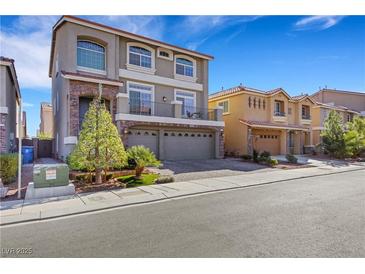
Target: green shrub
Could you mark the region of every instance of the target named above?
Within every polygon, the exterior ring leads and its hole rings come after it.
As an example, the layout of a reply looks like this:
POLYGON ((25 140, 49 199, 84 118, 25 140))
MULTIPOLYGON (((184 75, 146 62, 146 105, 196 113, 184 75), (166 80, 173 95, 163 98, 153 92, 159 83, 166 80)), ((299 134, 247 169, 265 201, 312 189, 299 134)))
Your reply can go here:
POLYGON ((253 161, 257 163, 259 162, 259 153, 255 150, 253 150, 253 161))
POLYGON ((286 160, 287 159, 289 163, 293 163, 296 164, 298 160, 295 156, 291 154, 287 154, 286 156, 286 160))
POLYGON ((162 184, 174 182, 174 177, 169 175, 163 175, 165 176, 161 176, 157 179, 156 179, 155 183, 158 184, 162 184))
POLYGON ((161 164, 160 163, 156 158, 153 152, 148 148, 143 146, 137 145, 138 146, 134 146, 130 147, 127 151, 128 157, 128 159, 132 159, 134 160, 136 164, 135 169, 136 173, 136 177, 139 178, 141 175, 143 171, 146 166, 158 166, 161 164))
POLYGON ((18 167, 18 154, 14 153, 12 154, 1 154, 0 157, 0 177, 2 181, 4 184, 8 184, 14 181, 17 175, 18 167))
POLYGON ((251 160, 252 158, 252 156, 248 154, 244 154, 246 155, 242 155, 241 158, 244 160, 251 160))
POLYGON ((259 162, 267 162, 271 159, 271 155, 270 152, 266 151, 264 151, 260 154, 259 158, 259 162))
POLYGON ((271 166, 275 166, 278 165, 278 160, 277 159, 273 159, 270 157, 271 158, 267 160, 266 163, 271 166))

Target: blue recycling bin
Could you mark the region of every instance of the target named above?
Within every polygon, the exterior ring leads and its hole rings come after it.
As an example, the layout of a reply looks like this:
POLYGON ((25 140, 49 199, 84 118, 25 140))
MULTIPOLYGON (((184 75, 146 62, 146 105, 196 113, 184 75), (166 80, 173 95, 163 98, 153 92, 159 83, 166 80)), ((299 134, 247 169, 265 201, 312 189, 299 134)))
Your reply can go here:
POLYGON ((22 164, 32 164, 33 162, 34 149, 33 146, 22 146, 22 164))

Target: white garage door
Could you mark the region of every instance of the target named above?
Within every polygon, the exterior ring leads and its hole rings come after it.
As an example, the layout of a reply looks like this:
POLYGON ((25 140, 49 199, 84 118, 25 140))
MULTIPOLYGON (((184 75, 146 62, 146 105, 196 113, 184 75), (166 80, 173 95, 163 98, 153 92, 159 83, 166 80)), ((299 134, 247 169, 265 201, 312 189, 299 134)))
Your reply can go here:
POLYGON ((158 132, 155 130, 135 129, 130 129, 128 133, 128 147, 130 147, 136 145, 143 145, 146 147, 150 148, 155 154, 158 158, 158 132))
POLYGON ((210 159, 214 157, 214 133, 204 132, 178 131, 166 131, 164 134, 164 142, 165 160, 177 160, 200 159, 210 159))

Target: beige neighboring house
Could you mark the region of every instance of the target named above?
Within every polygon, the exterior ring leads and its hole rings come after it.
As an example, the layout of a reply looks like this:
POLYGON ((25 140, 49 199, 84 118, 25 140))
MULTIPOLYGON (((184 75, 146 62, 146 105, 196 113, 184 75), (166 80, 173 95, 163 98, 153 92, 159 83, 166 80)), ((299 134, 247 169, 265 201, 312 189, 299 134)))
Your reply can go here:
POLYGON ((46 102, 42 102, 40 106, 40 119, 39 132, 40 134, 44 134, 50 137, 53 137, 53 109, 51 104, 46 102))
POLYGON ((221 108, 208 109, 208 64, 212 56, 180 47, 72 16, 62 16, 53 27, 49 73, 52 80, 52 99, 54 122, 55 153, 57 157, 64 160, 75 146, 85 114, 93 98, 98 95, 100 84, 102 88, 102 98, 111 114, 125 146, 144 145, 150 148, 160 160, 203 159, 223 157, 223 136, 224 122, 222 121, 221 108))
POLYGON ((291 153, 296 154, 301 154, 312 149, 312 121, 311 116, 314 103, 312 99, 307 95, 303 95, 292 97, 280 88, 270 91, 264 91, 243 86, 239 86, 211 94, 209 98, 209 107, 212 108, 219 106, 223 107, 223 118, 225 123, 224 140, 225 152, 229 155, 237 155, 252 154, 254 149, 259 152, 267 151, 274 155, 291 153))
POLYGON ((329 89, 325 88, 327 89, 322 89, 310 96, 316 101, 321 103, 330 104, 336 106, 344 107, 362 114, 365 115, 365 91, 363 92, 344 91, 344 90, 329 89))
POLYGON ((324 122, 328 115, 331 110, 334 110, 341 115, 344 127, 347 122, 351 121, 355 115, 365 115, 365 93, 332 89, 325 88, 320 90, 312 95, 311 94, 311 98, 316 101, 316 105, 313 109, 313 141, 315 145, 321 143, 321 132, 324 128, 324 122))
POLYGON ((21 96, 17 77, 13 59, 8 58, 0 56, 0 61, 0 152, 3 153, 14 152, 17 146, 16 143, 16 139, 19 135, 19 115, 21 96))

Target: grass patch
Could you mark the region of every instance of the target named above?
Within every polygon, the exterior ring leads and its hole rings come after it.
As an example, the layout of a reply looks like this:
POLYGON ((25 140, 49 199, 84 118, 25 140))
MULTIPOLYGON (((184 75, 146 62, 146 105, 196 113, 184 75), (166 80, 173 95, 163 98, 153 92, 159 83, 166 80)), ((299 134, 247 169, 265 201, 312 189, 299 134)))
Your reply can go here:
POLYGON ((142 174, 142 175, 140 179, 136 179, 134 175, 129 175, 117 177, 118 182, 119 181, 127 184, 127 188, 140 186, 145 185, 151 185, 155 183, 155 181, 159 176, 158 174, 154 174, 150 173, 152 174, 142 174))

